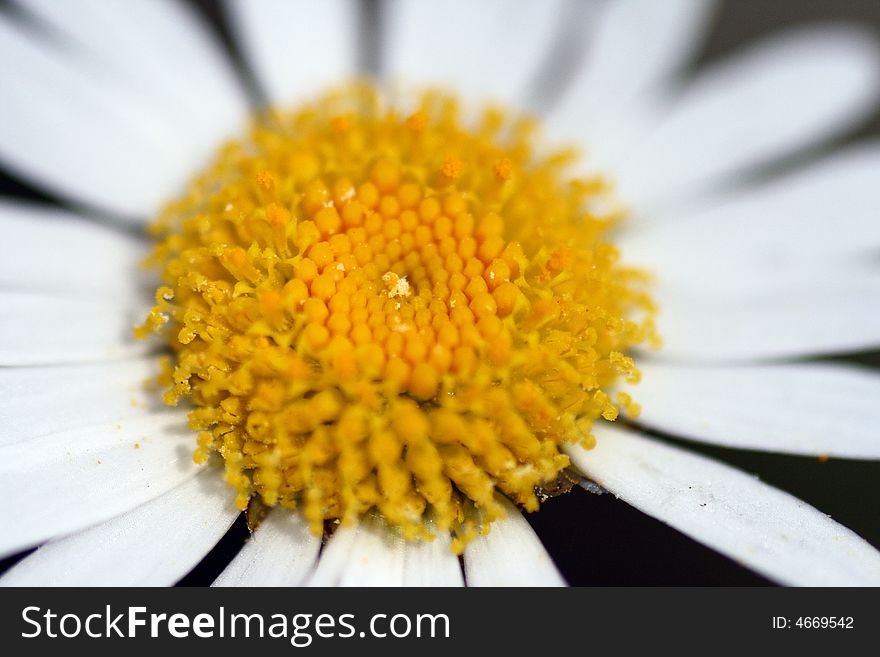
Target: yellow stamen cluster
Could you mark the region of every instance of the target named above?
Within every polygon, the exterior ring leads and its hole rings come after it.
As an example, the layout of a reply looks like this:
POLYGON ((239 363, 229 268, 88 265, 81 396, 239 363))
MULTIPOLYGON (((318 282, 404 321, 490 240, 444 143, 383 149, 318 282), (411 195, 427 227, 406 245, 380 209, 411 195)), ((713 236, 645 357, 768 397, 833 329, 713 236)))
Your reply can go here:
POLYGON ((411 538, 429 535, 428 526, 465 535, 471 530, 464 508, 473 503, 486 523, 503 513, 494 496, 499 491, 530 511, 538 508, 537 487, 554 480, 568 462, 559 445, 590 440, 591 422, 636 410, 629 397, 610 392, 618 378, 639 376, 626 349, 653 338, 651 299, 643 292, 644 275, 619 266, 617 250, 604 240, 619 213, 598 215, 591 207, 608 207, 609 189, 600 179, 566 179, 567 154, 536 155, 533 124, 491 110, 466 127, 455 99, 426 93, 406 112, 398 112, 370 87, 356 86, 327 95, 291 113, 272 112, 257 119, 246 142, 227 145, 184 197, 169 206, 153 227, 160 240, 153 255, 164 283, 142 332, 160 331, 175 353, 167 372, 168 404, 188 397, 195 406, 189 421, 199 433, 196 462, 218 452, 242 508, 256 495, 262 503, 301 509, 316 533, 333 518, 347 522, 372 509, 411 538))

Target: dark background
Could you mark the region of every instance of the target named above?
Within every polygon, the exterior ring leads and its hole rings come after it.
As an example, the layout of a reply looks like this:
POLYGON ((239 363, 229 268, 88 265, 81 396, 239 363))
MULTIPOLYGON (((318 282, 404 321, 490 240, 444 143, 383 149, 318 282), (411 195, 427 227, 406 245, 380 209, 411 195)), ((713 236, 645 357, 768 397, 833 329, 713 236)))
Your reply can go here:
MULTIPOLYGON (((609 495, 596 496, 577 488, 569 494, 547 501, 540 512, 527 516, 568 581, 576 585, 766 585, 767 581, 609 495)), ((880 513, 877 509, 880 489, 880 463, 832 459, 824 463, 814 459, 701 446, 660 437, 748 471, 810 503, 880 547, 880 513)), ((780 28, 827 20, 858 22, 880 34, 880 0, 729 0, 722 2, 694 70, 780 28)), ((247 538, 247 528, 241 518, 215 549, 181 584, 205 585, 211 582, 247 538)), ((218 31, 245 86, 256 100, 261 94, 229 35, 224 16, 216 0, 180 0, 191 3, 218 31)), ((0 167, 0 195, 63 205, 0 167)), ((834 145, 880 135, 880 112, 876 113, 864 128, 839 140, 834 145)), ((880 351, 843 358, 880 368, 880 351)), ((364 21, 376 25, 376 7, 372 0, 364 0, 364 21)), ((0 573, 22 557, 25 553, 0 562, 0 573)), ((825 147, 800 156, 801 160, 817 156, 825 147)), ((0 10, 11 11, 8 1, 0 0, 0 10)), ((366 43, 367 62, 371 46, 366 43)))

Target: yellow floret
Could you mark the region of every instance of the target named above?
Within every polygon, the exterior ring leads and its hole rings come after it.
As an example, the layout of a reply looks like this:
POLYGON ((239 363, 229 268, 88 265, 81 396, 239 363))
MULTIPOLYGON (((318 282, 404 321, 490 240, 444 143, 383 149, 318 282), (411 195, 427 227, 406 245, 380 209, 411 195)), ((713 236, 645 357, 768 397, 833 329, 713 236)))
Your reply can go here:
POLYGON ((486 524, 503 513, 495 497, 500 492, 529 511, 538 508, 536 490, 569 465, 562 443, 592 444, 591 423, 639 412, 630 396, 613 390, 620 379, 637 382, 639 372, 626 352, 636 344, 653 342, 653 306, 641 273, 622 267, 608 237, 620 214, 592 215, 588 207, 609 207, 611 192, 603 180, 566 177, 567 154, 538 155, 533 124, 491 110, 474 127, 463 124, 455 99, 426 93, 411 113, 400 114, 369 86, 352 86, 288 113, 275 111, 258 118, 245 142, 227 145, 181 199, 169 205, 152 227, 158 239, 153 259, 163 278, 154 309, 139 331, 164 335, 175 355, 163 379, 168 404, 187 397, 194 405, 189 424, 199 433, 194 458, 199 464, 219 453, 239 507, 258 495, 263 504, 300 508, 317 534, 328 519, 349 522, 372 509, 409 538, 428 536, 430 526, 457 534, 456 547, 477 533, 470 504, 486 524))

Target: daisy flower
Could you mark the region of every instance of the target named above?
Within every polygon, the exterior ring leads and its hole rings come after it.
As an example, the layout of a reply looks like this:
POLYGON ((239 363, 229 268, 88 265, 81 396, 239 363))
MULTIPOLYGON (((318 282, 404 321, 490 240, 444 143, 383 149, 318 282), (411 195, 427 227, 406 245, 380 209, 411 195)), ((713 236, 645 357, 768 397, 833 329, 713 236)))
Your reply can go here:
POLYGON ((523 514, 574 485, 605 491, 758 573, 784 584, 880 584, 880 555, 873 546, 820 511, 753 476, 658 437, 821 458, 877 459, 880 379, 872 370, 804 359, 880 346, 880 279, 866 256, 877 243, 878 145, 856 144, 792 172, 761 178, 767 168, 846 131, 877 108, 880 54, 875 37, 852 26, 826 25, 781 31, 682 80, 714 6, 709 0, 501 1, 230 0, 225 5, 234 39, 257 75, 271 107, 251 117, 246 96, 215 40, 186 5, 171 0, 20 0, 20 11, 0 16, 0 81, 6 90, 0 125, 0 160, 19 175, 67 201, 73 211, 2 201, 0 364, 0 489, 13 518, 0 538, 3 556, 40 546, 0 577, 1 584, 174 584, 212 549, 246 508, 254 535, 227 564, 215 585, 558 585, 566 583, 523 514), (589 155, 577 165, 563 147, 574 142, 589 155), (543 133, 531 121, 499 106, 538 114, 543 133), (153 274, 138 269, 147 254, 153 274), (155 244, 141 237, 148 222, 155 244))

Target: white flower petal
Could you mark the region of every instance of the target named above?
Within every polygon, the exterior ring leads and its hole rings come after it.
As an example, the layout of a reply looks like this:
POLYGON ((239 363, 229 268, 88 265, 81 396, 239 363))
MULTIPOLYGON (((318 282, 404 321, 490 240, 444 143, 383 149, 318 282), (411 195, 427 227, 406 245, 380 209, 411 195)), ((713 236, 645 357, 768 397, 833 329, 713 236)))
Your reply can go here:
POLYGON ((0 225, 4 238, 0 242, 0 288, 41 292, 62 292, 69 295, 130 299, 141 292, 139 286, 142 276, 138 269, 138 263, 146 252, 145 244, 131 236, 82 220, 74 214, 39 206, 0 201, 0 225))
MULTIPOLYGON (((323 547, 316 568, 303 583, 306 586, 339 586, 348 566, 351 561, 351 556, 357 537, 357 528, 339 526, 323 547)), ((391 561, 397 555, 392 554, 391 561)))
POLYGON ((506 516, 493 522, 488 534, 478 536, 466 545, 464 555, 464 564, 467 587, 497 586, 564 586, 565 582, 537 536, 520 512, 507 500, 499 497, 498 501, 504 506, 506 516))
POLYGON ((28 9, 45 20, 72 42, 76 49, 84 51, 83 64, 91 66, 116 81, 130 85, 152 104, 157 104, 172 112, 191 140, 195 137, 202 148, 213 149, 234 130, 241 126, 247 111, 244 94, 214 35, 185 3, 172 0, 129 0, 123 3, 101 0, 69 0, 61 3, 50 0, 20 0, 28 9))
POLYGON ((583 473, 633 506, 767 577, 789 585, 878 585, 880 581, 880 553, 857 535, 807 504, 740 471, 710 459, 616 428, 604 426, 596 432, 598 445, 591 451, 576 446, 567 449, 575 466, 583 473))
POLYGON ((577 137, 593 151, 595 144, 605 145, 609 123, 616 124, 622 111, 669 80, 690 60, 699 46, 709 18, 717 5, 716 0, 668 0, 662 3, 651 0, 621 0, 607 4, 599 19, 583 65, 571 83, 559 105, 553 109, 547 120, 554 135, 577 137))
POLYGON ((149 309, 146 303, 140 308, 103 301, 70 298, 45 294, 0 291, 0 365, 27 365, 56 364, 117 359, 142 353, 147 350, 147 343, 133 338, 133 327, 142 322, 149 309))
POLYGON ((880 374, 870 370, 834 364, 796 364, 730 367, 687 367, 648 362, 639 364, 643 377, 632 393, 643 409, 638 422, 679 437, 730 447, 806 455, 869 459, 880 459, 880 374))
POLYGON ((68 429, 118 422, 125 418, 161 408, 162 402, 157 393, 148 391, 146 381, 155 379, 158 369, 156 359, 131 359, 105 363, 62 366, 0 368, 0 446, 68 429))
POLYGON ((450 550, 448 536, 439 537, 431 542, 409 542, 397 533, 390 530, 380 521, 373 518, 366 518, 355 526, 340 526, 326 544, 315 571, 305 584, 309 586, 461 586, 463 582, 458 560, 450 550))
POLYGON ((622 234, 618 245, 628 261, 656 272, 664 281, 741 292, 758 291, 770 281, 817 268, 817 262, 828 268, 838 266, 858 255, 880 247, 880 224, 875 217, 880 201, 880 143, 874 142, 851 147, 824 159, 816 164, 753 189, 729 196, 709 206, 644 223, 622 234))
POLYGON ((252 587, 279 586, 299 586, 314 568, 321 545, 321 539, 310 532, 307 523, 300 514, 281 508, 272 510, 258 527, 250 539, 213 583, 212 586, 225 587, 245 586, 252 587))
POLYGON ((243 48, 246 57, 252 64, 272 103, 289 103, 302 100, 308 95, 348 80, 356 71, 358 36, 358 4, 352 0, 323 0, 316 2, 309 0, 227 0, 231 25, 243 48))
POLYGON ((518 101, 551 47, 559 25, 563 4, 561 0, 486 0, 476 3, 466 0, 389 0, 381 7, 387 15, 384 43, 383 74, 395 82, 423 86, 443 86, 474 100, 518 101))
MULTIPOLYGON (((182 191, 189 177, 205 164, 208 156, 219 144, 207 145, 200 129, 192 128, 173 107, 150 102, 150 96, 93 68, 50 43, 29 38, 12 26, 8 19, 0 18, 0 58, 16 64, 0 68, 0 86, 15 91, 4 96, 3 120, 0 124, 0 161, 40 185, 78 203, 116 213, 124 220, 139 221, 156 211, 171 196, 182 191)), ((228 98, 205 97, 203 106, 211 108, 215 104, 228 102, 228 98)))
POLYGON ((663 347, 658 358, 696 362, 724 362, 852 352, 880 346, 880 315, 877 311, 877 301, 880 297, 880 275, 866 271, 820 271, 799 279, 793 279, 744 293, 713 292, 707 285, 692 289, 660 285, 654 294, 659 304, 658 330, 663 339, 663 347))
POLYGON ((464 579, 459 559, 451 552, 451 541, 449 535, 440 533, 433 541, 422 541, 408 543, 405 547, 403 576, 400 585, 410 587, 459 587, 464 586, 464 579))
POLYGON ((874 37, 856 29, 828 25, 794 30, 773 37, 703 72, 686 88, 669 115, 642 144, 631 161, 619 171, 624 197, 642 210, 718 182, 722 178, 768 162, 817 143, 850 127, 875 108, 880 86, 880 50, 874 37))
POLYGON ((18 563, 0 578, 0 586, 171 586, 189 572, 215 545, 240 513, 235 506, 231 489, 223 482, 221 471, 209 471, 194 477, 161 496, 131 511, 78 534, 49 542, 18 563))
POLYGON ((127 511, 164 493, 197 472, 191 456, 194 439, 183 413, 166 411, 139 415, 119 423, 68 430, 0 447, 0 494, 6 506, 15 516, 8 529, 0 535, 0 555, 11 553, 52 538, 80 530, 127 511))

